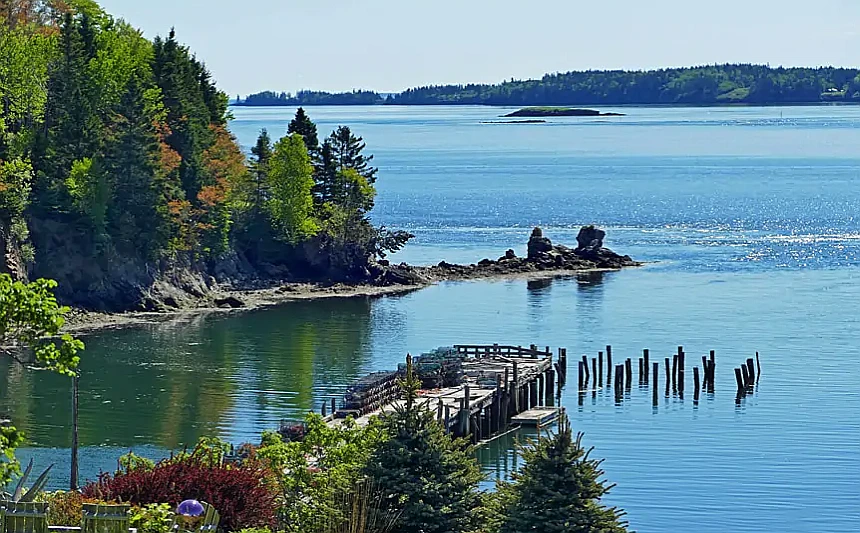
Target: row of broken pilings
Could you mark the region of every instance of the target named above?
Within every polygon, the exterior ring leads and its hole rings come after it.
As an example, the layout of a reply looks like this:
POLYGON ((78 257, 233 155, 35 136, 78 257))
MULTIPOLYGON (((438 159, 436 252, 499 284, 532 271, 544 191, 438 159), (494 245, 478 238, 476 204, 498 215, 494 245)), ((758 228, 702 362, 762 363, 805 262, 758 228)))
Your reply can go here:
MULTIPOLYGON (((463 384, 464 395, 460 403, 456 418, 456 423, 452 424, 453 419, 449 406, 443 406, 440 399, 436 409, 436 420, 442 424, 446 431, 457 437, 468 439, 472 444, 480 444, 499 436, 512 428, 512 420, 514 416, 538 407, 552 407, 561 402, 561 396, 567 380, 568 358, 566 348, 558 348, 558 359, 551 366, 528 382, 520 385, 520 370, 518 362, 514 359, 510 373, 506 367, 503 375, 496 376, 496 386, 492 403, 474 414, 471 409, 471 386, 468 381, 463 384)), ((533 344, 529 348, 530 352, 538 353, 538 346, 533 344)), ((543 354, 552 355, 551 348, 547 346, 543 354)), ((491 354, 494 347, 487 346, 491 354)))
MULTIPOLYGON (((578 362, 579 394, 579 403, 582 404, 585 393, 605 387, 614 389, 616 403, 622 403, 625 391, 629 393, 632 388, 633 374, 633 358, 626 358, 622 364, 613 365, 612 346, 607 344, 605 353, 606 371, 604 375, 604 351, 599 351, 597 357, 582 356, 582 360, 578 362)), ((668 399, 671 390, 683 400, 686 386, 686 353, 683 346, 679 346, 676 355, 664 358, 665 380, 665 394, 668 399)), ((716 351, 711 349, 708 355, 703 355, 701 371, 698 366, 693 366, 693 404, 698 405, 701 390, 713 395, 715 391, 716 351)), ((749 358, 734 370, 737 386, 736 402, 738 403, 749 394, 753 393, 761 375, 760 355, 757 351, 754 358, 749 358)), ((650 349, 644 349, 643 354, 638 360, 638 386, 651 386, 653 406, 659 405, 658 387, 660 372, 660 362, 650 362, 650 349)))

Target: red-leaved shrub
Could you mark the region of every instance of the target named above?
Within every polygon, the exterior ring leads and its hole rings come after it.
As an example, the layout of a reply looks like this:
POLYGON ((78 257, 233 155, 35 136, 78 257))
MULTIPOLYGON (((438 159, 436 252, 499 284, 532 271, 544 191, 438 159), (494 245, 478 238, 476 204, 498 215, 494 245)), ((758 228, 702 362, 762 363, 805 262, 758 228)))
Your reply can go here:
POLYGON ((265 468, 255 462, 247 462, 237 465, 214 464, 202 457, 192 455, 179 458, 167 459, 158 463, 151 469, 132 469, 111 474, 102 474, 97 482, 90 483, 82 489, 84 497, 112 500, 141 505, 153 503, 168 503, 175 506, 185 499, 197 499, 211 504, 219 511, 221 518, 219 529, 233 531, 253 527, 274 527, 276 520, 276 495, 267 483, 270 474, 265 468))

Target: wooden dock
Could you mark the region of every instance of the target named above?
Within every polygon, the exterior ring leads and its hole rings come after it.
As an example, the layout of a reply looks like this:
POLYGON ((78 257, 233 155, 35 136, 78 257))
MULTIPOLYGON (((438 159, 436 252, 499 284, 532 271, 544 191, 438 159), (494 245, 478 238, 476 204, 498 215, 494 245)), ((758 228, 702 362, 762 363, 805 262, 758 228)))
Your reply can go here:
MULTIPOLYGON (((457 359, 458 385, 422 389, 419 393, 420 404, 434 413, 437 419, 448 431, 457 436, 470 438, 473 442, 478 443, 506 430, 513 424, 530 425, 551 423, 558 410, 553 408, 566 381, 567 367, 567 354, 564 348, 558 349, 558 359, 554 361, 554 353, 550 348, 540 349, 533 345, 528 347, 493 344, 489 345, 456 345, 449 353, 450 358, 457 359)), ((354 418, 359 425, 366 424, 371 417, 391 412, 402 403, 396 381, 401 372, 371 374, 372 382, 364 389, 360 403, 344 400, 338 409, 335 400, 330 401, 334 411, 328 411, 329 403, 324 401, 322 412, 329 424, 338 424, 348 417, 354 418), (351 408, 343 407, 349 403, 351 408)))
POLYGON ((558 418, 561 409, 557 407, 540 407, 534 408, 514 416, 510 419, 512 424, 523 426, 528 426, 540 428, 554 423, 558 418))

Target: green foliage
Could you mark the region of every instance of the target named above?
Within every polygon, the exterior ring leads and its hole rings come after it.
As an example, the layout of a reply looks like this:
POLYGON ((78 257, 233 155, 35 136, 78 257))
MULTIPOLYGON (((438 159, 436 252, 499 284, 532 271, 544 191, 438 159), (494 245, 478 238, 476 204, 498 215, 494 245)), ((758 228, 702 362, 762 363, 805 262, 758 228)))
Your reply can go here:
MULTIPOLYGON (((56 285, 54 281, 41 279, 31 283, 14 282, 8 274, 0 274, 0 343, 2 353, 20 363, 57 372, 69 376, 75 375, 79 360, 78 352, 84 348, 84 344, 68 334, 57 337, 64 323, 64 316, 70 309, 59 306, 52 292, 56 285), (27 350, 32 351, 32 357, 27 357, 27 350)), ((0 485, 5 485, 20 469, 13 452, 23 441, 23 435, 7 422, 0 426, 0 452, 2 456, 0 463, 0 485)))
POLYGON ((622 533, 627 531, 626 523, 622 519, 624 513, 614 508, 603 505, 600 501, 612 488, 600 479, 604 473, 600 467, 602 461, 590 458, 591 449, 584 449, 581 443, 582 433, 573 439, 569 421, 565 417, 555 435, 542 438, 532 445, 521 449, 524 464, 521 469, 512 475, 512 482, 499 482, 493 512, 489 513, 493 531, 501 533, 523 533, 535 531, 535 525, 540 523, 540 531, 548 533, 622 533))
POLYGON ((34 365, 72 377, 75 373, 79 360, 77 352, 85 347, 83 343, 67 334, 56 338, 65 321, 64 316, 70 309, 59 306, 53 292, 57 282, 41 279, 28 283, 13 281, 8 274, 0 274, 0 345, 4 346, 4 353, 19 362, 23 362, 19 350, 30 349, 34 352, 34 365))
POLYGON ((380 488, 382 499, 390 513, 400 513, 392 532, 397 533, 455 533, 472 531, 476 525, 476 513, 480 504, 480 498, 477 486, 483 475, 465 439, 455 439, 444 431, 430 410, 420 404, 417 392, 421 382, 413 375, 411 359, 407 362, 407 374, 401 384, 404 394, 405 406, 384 417, 383 424, 389 438, 378 447, 368 462, 366 472, 380 488))
POLYGON ((89 158, 73 161, 69 176, 66 180, 66 186, 71 197, 75 209, 88 220, 92 225, 96 241, 100 241, 106 238, 107 212, 110 193, 107 177, 103 171, 89 158))
POLYGON ((40 496, 40 500, 48 503, 48 525, 53 526, 80 527, 82 520, 83 496, 78 492, 74 491, 68 492, 62 491, 42 493, 40 496))
POLYGON ((0 162, 0 218, 10 221, 21 217, 29 203, 29 196, 31 188, 32 174, 32 167, 27 161, 18 159, 0 162))
POLYGON ((343 426, 337 428, 328 426, 319 415, 310 414, 306 420, 306 434, 301 441, 285 442, 275 433, 264 434, 262 445, 257 452, 257 457, 266 463, 277 479, 282 496, 282 521, 287 532, 304 533, 323 533, 333 524, 337 524, 347 518, 348 510, 342 505, 344 495, 350 494, 363 478, 362 471, 366 465, 369 457, 387 435, 376 420, 365 427, 358 427, 351 419, 344 422, 343 426))
POLYGON ((272 221, 285 241, 295 243, 317 233, 318 227, 313 218, 313 197, 311 192, 313 185, 313 168, 305 145, 301 136, 295 134, 283 138, 276 143, 269 163, 268 186, 270 193, 266 206, 272 221))
POLYGON ((120 457, 118 461, 119 471, 147 470, 151 470, 155 465, 154 461, 137 455, 130 451, 129 453, 120 457))
POLYGON ((258 138, 255 147, 252 148, 252 153, 255 159, 252 163, 251 167, 253 175, 253 185, 249 195, 252 199, 253 213, 259 213, 263 211, 264 201, 267 195, 269 164, 273 153, 272 142, 266 129, 263 129, 258 138))
POLYGON ((7 421, 3 421, 0 425, 0 453, 3 453, 0 457, 0 486, 6 485, 16 475, 20 473, 20 466, 14 454, 16 448, 23 444, 24 440, 24 434, 18 430, 7 421))
POLYGON ((307 115, 302 107, 299 107, 294 118, 290 123, 288 127, 288 134, 298 134, 302 136, 309 154, 313 157, 319 149, 319 140, 316 126, 307 115))
POLYGON ((740 102, 749 104, 818 102, 824 100, 850 100, 859 98, 858 69, 825 67, 815 68, 790 68, 743 64, 716 65, 641 71, 588 71, 548 74, 537 80, 510 81, 495 85, 477 84, 422 87, 408 90, 387 100, 390 104, 472 104, 517 106, 530 105, 614 105, 637 104, 713 104, 725 102, 740 102))
MULTIPOLYGON (((172 32, 151 42, 129 24, 105 14, 93 0, 15 1, 0 9, 0 233, 16 256, 32 262, 35 273, 49 272, 63 282, 64 296, 89 300, 87 292, 110 293, 117 290, 119 271, 151 272, 174 260, 210 265, 233 247, 252 263, 302 268, 307 249, 296 244, 320 245, 333 259, 310 265, 305 274, 327 277, 333 272, 366 275, 369 257, 383 254, 385 246, 402 246, 395 235, 373 227, 366 216, 374 205, 376 172, 362 140, 341 126, 320 145, 316 126, 301 107, 288 128, 291 135, 274 144, 264 131, 254 149, 251 167, 227 127, 227 96, 217 88, 204 64, 172 32), (69 272, 71 264, 88 263, 92 268, 69 272), (321 225, 328 233, 316 239, 321 225)), ((299 96, 321 102, 325 95, 301 92, 299 96)))
POLYGON ((139 533, 168 533, 174 520, 174 513, 170 505, 166 503, 158 503, 156 504, 149 504, 145 506, 132 508, 130 515, 130 527, 136 528, 139 533))
POLYGON ((240 100, 236 105, 247 106, 276 106, 329 105, 371 105, 381 103, 382 99, 378 93, 370 91, 354 91, 347 93, 333 93, 304 90, 293 95, 285 92, 277 93, 270 91, 265 91, 247 96, 244 100, 240 100))

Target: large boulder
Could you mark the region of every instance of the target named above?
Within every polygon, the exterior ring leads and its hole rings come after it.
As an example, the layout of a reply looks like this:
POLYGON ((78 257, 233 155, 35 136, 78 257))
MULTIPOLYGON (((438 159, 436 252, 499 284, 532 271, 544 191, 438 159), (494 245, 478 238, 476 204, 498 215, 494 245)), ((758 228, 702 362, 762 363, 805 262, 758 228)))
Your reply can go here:
POLYGON ((536 259, 541 257, 542 255, 552 251, 553 247, 551 240, 543 235, 541 228, 537 227, 532 231, 531 237, 528 242, 528 259, 536 259))
POLYGON ((606 232, 592 225, 581 227, 577 239, 579 252, 585 250, 592 251, 603 248, 603 240, 606 236, 606 232))

